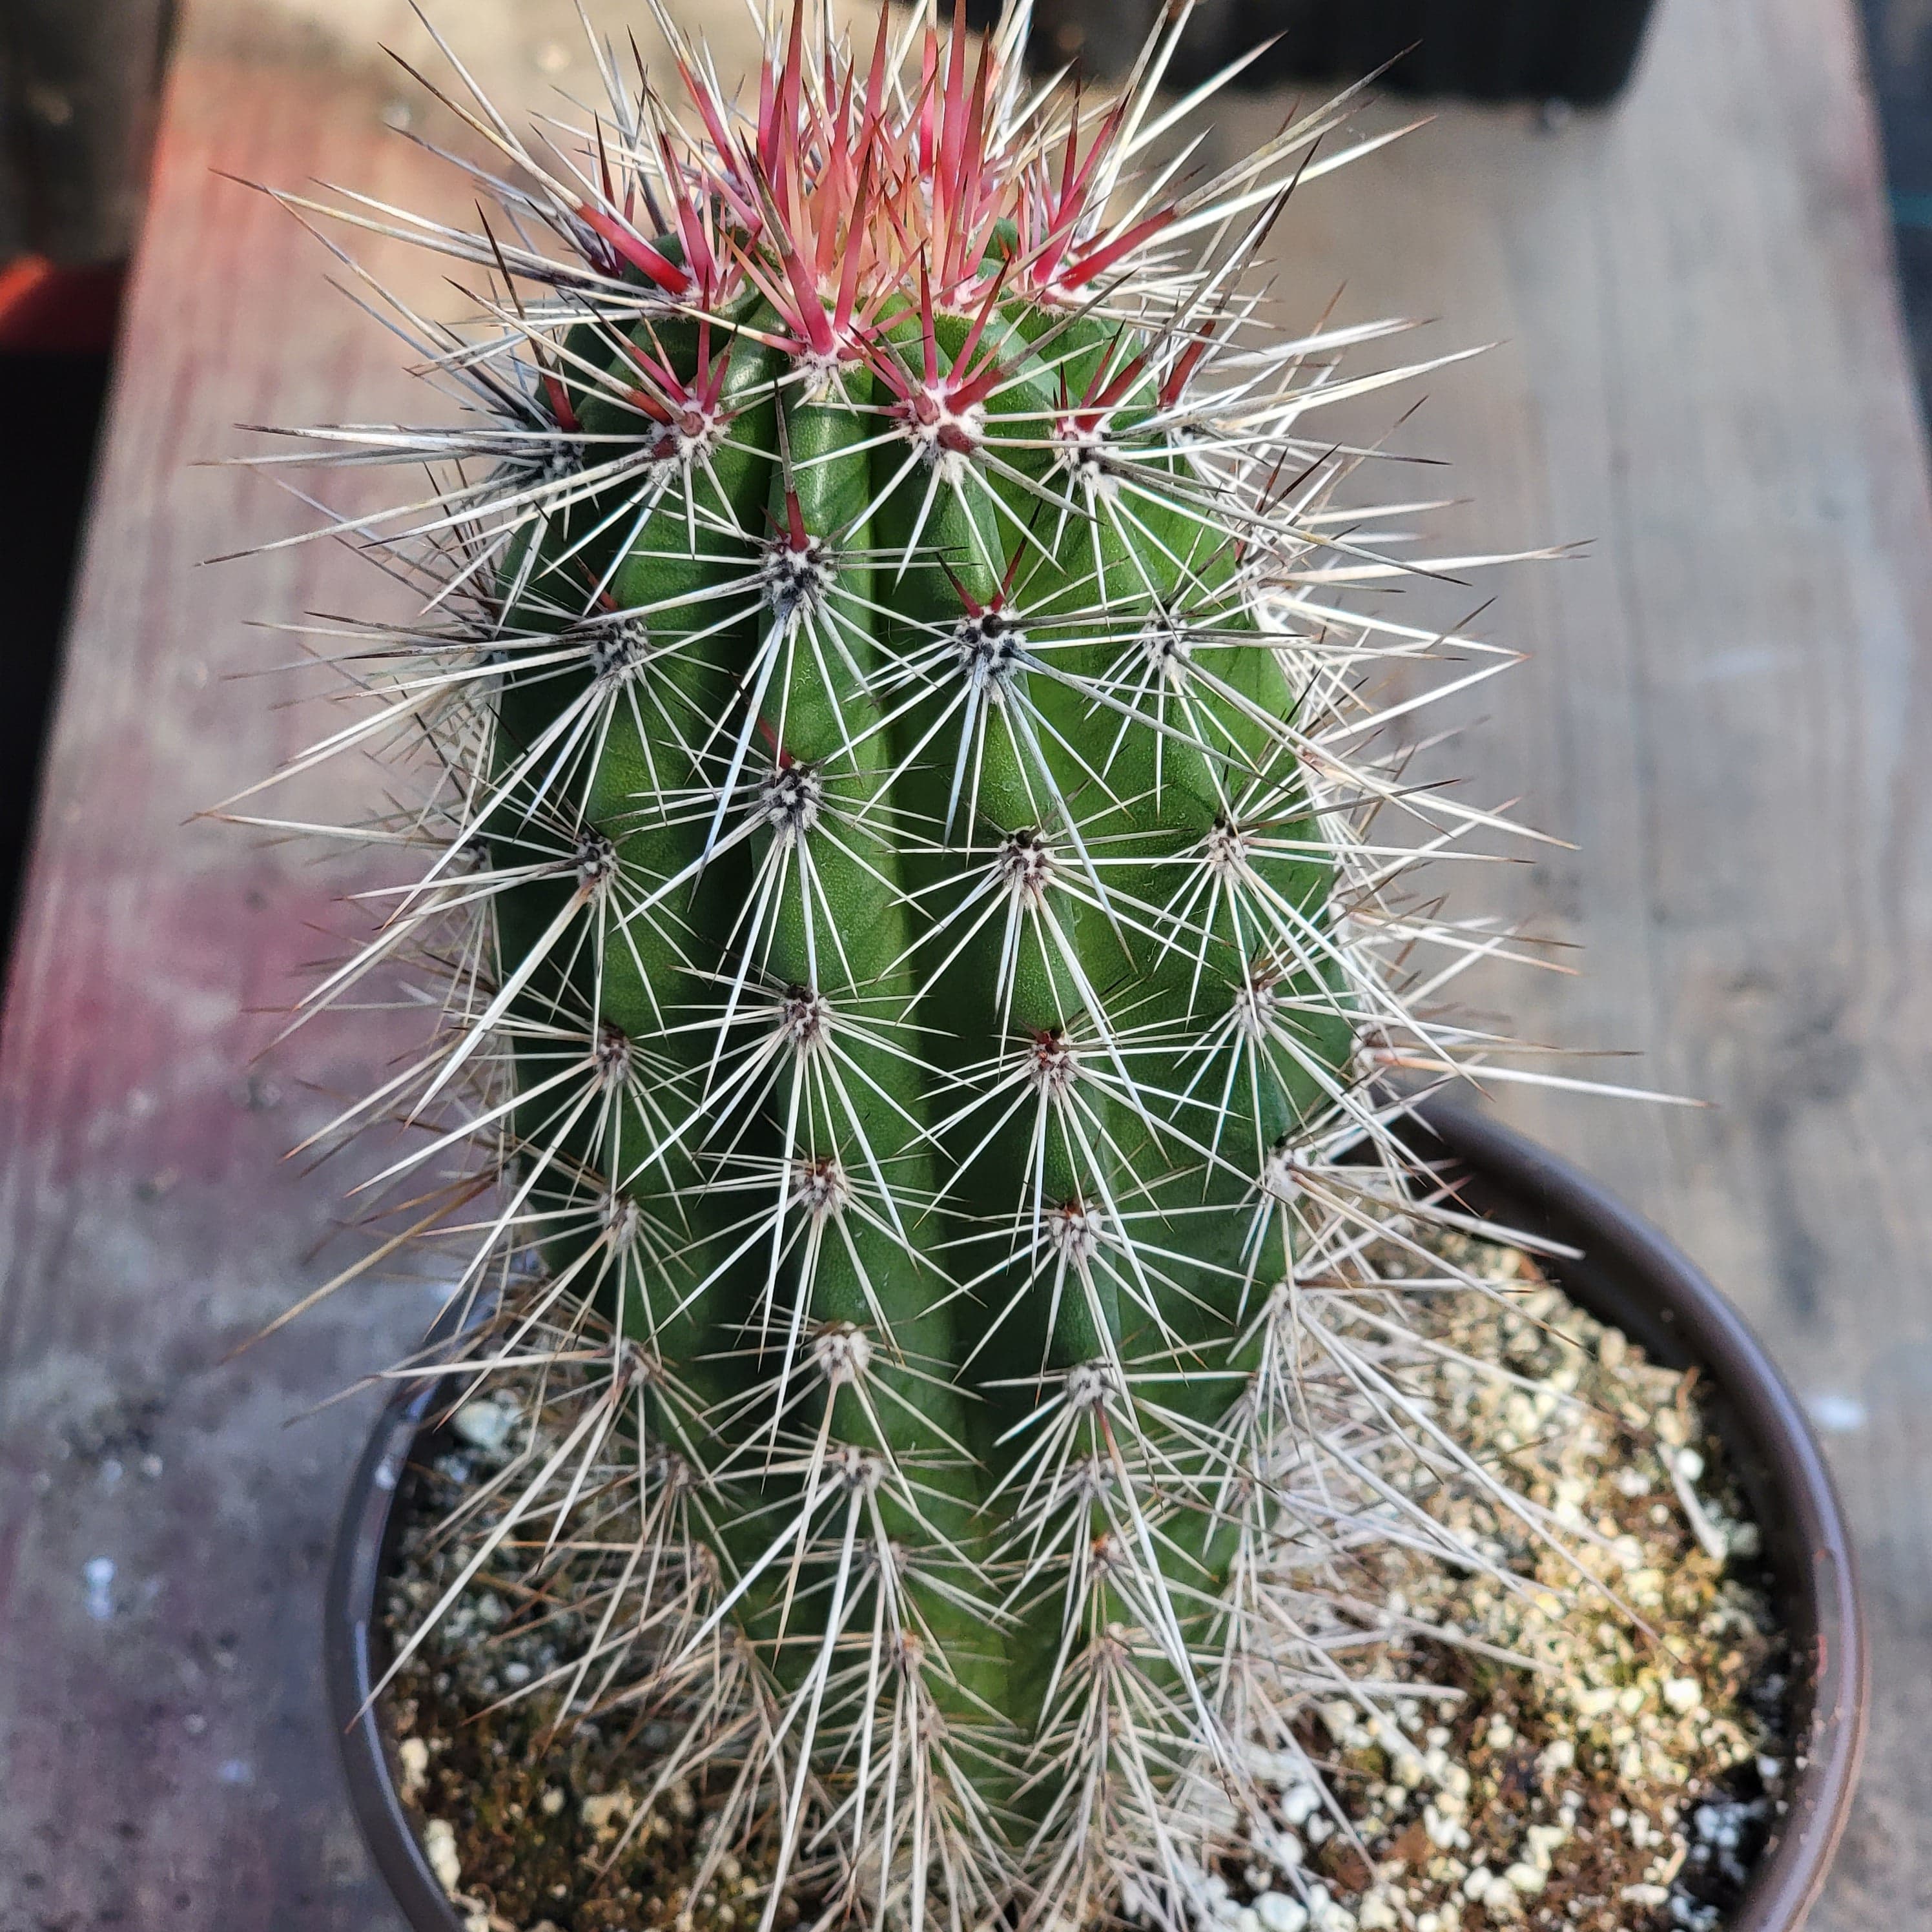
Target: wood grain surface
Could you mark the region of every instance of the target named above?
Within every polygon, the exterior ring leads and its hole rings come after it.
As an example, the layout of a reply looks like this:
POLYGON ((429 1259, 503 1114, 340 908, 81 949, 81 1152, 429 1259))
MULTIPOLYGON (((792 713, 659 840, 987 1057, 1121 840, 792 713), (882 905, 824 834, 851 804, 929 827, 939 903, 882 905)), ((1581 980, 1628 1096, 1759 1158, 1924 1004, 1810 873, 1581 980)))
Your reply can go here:
MULTIPOLYGON (((1454 463, 1409 493, 1473 497, 1442 520, 1454 548, 1589 539, 1588 553, 1456 593, 1530 661, 1489 688, 1460 742, 1429 754, 1578 848, 1474 878, 1476 895, 1581 946, 1583 974, 1493 988, 1530 1035, 1640 1053, 1612 1070, 1714 1101, 1700 1113, 1516 1096, 1508 1111, 1619 1188, 1703 1261, 1755 1322, 1821 1420, 1862 1540, 1880 1685, 1868 1772, 1850 1835, 1814 1926, 1837 1932, 1923 1923, 1932 1904, 1932 1511, 1923 1475, 1932 1434, 1932 507, 1894 297, 1872 128, 1848 0, 1664 0, 1634 91, 1617 113, 1546 130, 1528 113, 1460 110, 1298 199, 1277 231, 1286 319, 1324 307, 1433 317, 1424 343, 1500 346, 1436 379, 1399 447, 1454 463)), ((424 112, 374 46, 410 29, 392 0, 191 0, 175 58, 0 1052, 0 1932, 90 1927, 376 1932, 393 1924, 347 1816, 320 1693, 317 1618, 325 1550, 371 1397, 304 1413, 402 1348, 432 1306, 422 1280, 359 1289, 232 1363, 229 1350, 341 1262, 344 1172, 284 1164, 280 1152, 400 1043, 380 1016, 315 1032, 258 1062, 304 962, 328 952, 356 871, 189 818, 266 769, 314 728, 268 620, 371 603, 372 579, 349 556, 311 547, 204 569, 200 559, 298 527, 302 513, 257 476, 192 464, 250 447, 236 422, 389 418, 418 410, 388 338, 324 286, 325 257, 274 206, 212 171, 292 184, 328 176, 391 199, 460 210, 447 176, 386 125, 424 112)), ((565 5, 475 0, 446 12, 504 94, 531 102, 580 74, 565 5)), ((386 257, 380 266, 426 307, 458 305, 432 265, 386 257)), ((1264 98, 1231 108, 1216 139, 1236 152, 1282 111, 1264 98)), ((374 775, 340 770, 300 801, 314 812, 350 809, 374 775)))

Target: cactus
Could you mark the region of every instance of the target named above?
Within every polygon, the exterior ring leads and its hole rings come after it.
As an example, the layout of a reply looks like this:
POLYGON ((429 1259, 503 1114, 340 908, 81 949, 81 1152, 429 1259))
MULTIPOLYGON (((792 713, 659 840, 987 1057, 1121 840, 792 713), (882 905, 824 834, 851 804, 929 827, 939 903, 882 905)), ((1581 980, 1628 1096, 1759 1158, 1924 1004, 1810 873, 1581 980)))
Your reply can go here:
POLYGON ((393 317, 465 412, 456 427, 311 431, 322 460, 430 461, 435 500, 337 525, 424 597, 422 616, 334 647, 369 709, 304 758, 382 748, 422 783, 374 831, 413 866, 374 940, 314 992, 307 1012, 344 1004, 394 968, 442 1016, 426 1052, 316 1138, 400 1120, 405 1137, 367 1186, 403 1238, 460 1240, 456 1287, 481 1324, 430 1358, 458 1389, 542 1359, 581 1399, 488 1546, 537 1522, 561 1577, 573 1510, 601 1498, 581 1606, 594 1636, 554 1692, 572 1710, 644 1701, 680 1714, 672 1773, 723 1766, 729 1819, 774 1847, 775 1880, 809 1858, 832 1911, 923 1924, 1186 1912, 1216 1834, 1255 1808, 1257 1753, 1298 1755, 1297 1699, 1341 1686, 1349 1557, 1391 1535, 1465 1558, 1403 1472, 1490 1484, 1400 1392, 1401 1298, 1376 1259, 1425 1220, 1388 1072, 1444 1076, 1496 1047, 1414 1007, 1502 941, 1404 903, 1411 865, 1496 820, 1406 783, 1363 682, 1444 641, 1381 614, 1351 612, 1336 586, 1488 558, 1395 563, 1382 517, 1334 501, 1361 458, 1303 425, 1315 408, 1416 371, 1337 377, 1336 358, 1388 326, 1270 338, 1249 271, 1289 190, 1340 160, 1348 97, 1312 111, 1204 185, 1186 184, 1156 89, 1188 10, 1172 9, 1114 102, 1028 92, 1022 6, 980 44, 914 14, 851 50, 800 4, 772 23, 756 113, 740 116, 703 55, 660 15, 686 94, 682 118, 593 38, 610 99, 577 144, 524 141, 473 88, 447 104, 514 172, 475 172, 496 212, 467 232, 358 200, 290 206, 418 242, 489 282, 473 331, 393 317), (1412 847, 1370 838, 1384 806, 1421 826, 1412 847))

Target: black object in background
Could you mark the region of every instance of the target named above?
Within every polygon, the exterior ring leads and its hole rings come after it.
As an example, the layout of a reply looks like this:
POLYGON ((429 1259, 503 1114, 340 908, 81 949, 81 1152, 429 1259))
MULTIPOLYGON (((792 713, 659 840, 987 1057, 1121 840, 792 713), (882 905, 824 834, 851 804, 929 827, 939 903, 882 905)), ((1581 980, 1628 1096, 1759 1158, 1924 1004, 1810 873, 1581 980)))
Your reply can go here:
POLYGON ((4 963, 33 819, 41 739, 62 640, 69 588, 108 374, 122 266, 130 256, 145 197, 149 151, 176 0, 0 0, 0 380, 8 397, 16 458, 0 476, 8 540, 7 616, 0 632, 4 698, 0 700, 0 963, 4 963))
POLYGON ((1912 340, 1922 404, 1932 416, 1932 15, 1921 0, 1861 0, 1874 88, 1878 108, 1904 310, 1912 340))
MULTIPOLYGON (((1178 56, 1176 78, 1184 83, 1204 77, 1264 40, 1276 44, 1244 74, 1240 85, 1266 86, 1298 79, 1350 82, 1393 63, 1381 85, 1406 92, 1489 99, 1559 100, 1580 106, 1604 105, 1622 89, 1635 64, 1652 0, 1202 0, 1191 19, 1178 56)), ((1160 10, 1160 0, 1036 0, 1034 61, 1046 67, 1072 60, 1096 76, 1116 74, 1131 59, 1160 10)))
POLYGON ((32 453, 31 460, 0 466, 0 515, 8 532, 8 620, 0 640, 7 698, 0 707, 0 962, 10 940, 20 880, 32 829, 44 733, 67 614, 76 545, 82 521, 110 365, 105 354, 16 352, 0 354, 0 385, 8 395, 16 448, 32 453))

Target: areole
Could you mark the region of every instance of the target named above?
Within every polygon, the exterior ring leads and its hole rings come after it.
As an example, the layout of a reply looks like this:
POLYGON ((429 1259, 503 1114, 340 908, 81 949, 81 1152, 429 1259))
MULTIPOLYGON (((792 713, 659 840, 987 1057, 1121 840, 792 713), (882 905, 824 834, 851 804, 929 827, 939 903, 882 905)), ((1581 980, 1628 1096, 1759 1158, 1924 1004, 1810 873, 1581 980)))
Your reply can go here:
MULTIPOLYGON (((1844 1824, 1856 1778, 1868 1695, 1868 1654, 1848 1530, 1822 1457, 1796 1400, 1754 1336, 1709 1280, 1668 1240, 1578 1170, 1490 1119, 1457 1108, 1434 1106, 1425 1114, 1464 1203, 1508 1226, 1582 1251, 1557 1271, 1564 1290, 1586 1311, 1619 1328, 1657 1361, 1702 1368, 1732 1466, 1760 1522, 1779 1606, 1796 1654, 1809 1659, 1808 1712, 1796 1740, 1804 1759, 1787 1814, 1725 1932, 1796 1932, 1821 1887, 1844 1824)), ((379 1422, 351 1486, 328 1582, 323 1644, 329 1707, 340 1735, 350 1796, 375 1862, 413 1932, 463 1932, 461 1922, 430 1868, 395 1782, 380 1712, 370 1694, 382 1666, 376 1610, 399 1484, 434 1400, 434 1385, 416 1385, 398 1396, 379 1422)))

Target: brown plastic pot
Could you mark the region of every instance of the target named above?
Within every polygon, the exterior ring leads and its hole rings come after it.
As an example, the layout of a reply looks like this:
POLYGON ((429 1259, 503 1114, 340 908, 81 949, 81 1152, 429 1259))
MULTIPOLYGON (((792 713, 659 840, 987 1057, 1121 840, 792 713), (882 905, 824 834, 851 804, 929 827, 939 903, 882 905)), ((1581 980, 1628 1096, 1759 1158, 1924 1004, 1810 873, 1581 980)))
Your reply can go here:
MULTIPOLYGON (((1445 1161, 1465 1204, 1506 1225, 1582 1251, 1553 1269, 1568 1294, 1590 1313, 1618 1327, 1658 1363, 1703 1370, 1705 1400, 1760 1527, 1772 1588, 1796 1654, 1810 1666, 1797 1691, 1797 1739, 1804 1760, 1784 1815, 1726 1932, 1796 1932, 1822 1885, 1848 1813, 1862 1742, 1868 1658, 1848 1534, 1832 1484, 1802 1409, 1760 1343, 1709 1281, 1664 1236, 1570 1166, 1484 1115, 1437 1105, 1426 1112, 1436 1145, 1420 1150, 1445 1161)), ((413 1932, 461 1932, 460 1923, 429 1866, 394 1778, 391 1753, 370 1699, 382 1640, 374 1618, 380 1581, 392 1549, 394 1501, 433 1402, 433 1389, 400 1395, 378 1424, 352 1485, 328 1584, 324 1642, 328 1700, 340 1732, 350 1798, 375 1861, 413 1932)))

